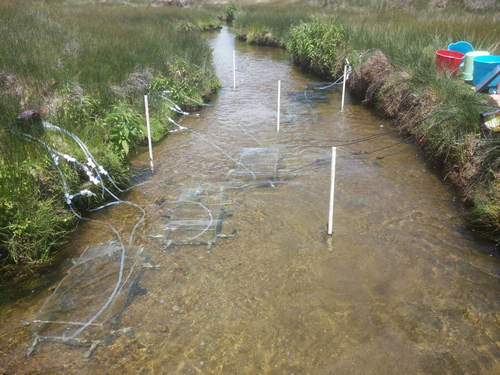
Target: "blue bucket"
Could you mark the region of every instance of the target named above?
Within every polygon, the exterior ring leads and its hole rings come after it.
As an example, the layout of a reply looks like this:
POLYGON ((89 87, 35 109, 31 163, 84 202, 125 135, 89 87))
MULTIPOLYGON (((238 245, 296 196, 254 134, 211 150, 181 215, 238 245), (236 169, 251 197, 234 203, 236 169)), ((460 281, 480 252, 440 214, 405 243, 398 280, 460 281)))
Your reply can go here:
MULTIPOLYGON (((474 65, 473 74, 473 85, 477 85, 490 73, 498 66, 500 65, 500 56, 492 55, 486 55, 484 56, 478 56, 474 58, 473 67, 474 65)), ((488 87, 497 88, 500 78, 500 76, 488 85, 488 87)))

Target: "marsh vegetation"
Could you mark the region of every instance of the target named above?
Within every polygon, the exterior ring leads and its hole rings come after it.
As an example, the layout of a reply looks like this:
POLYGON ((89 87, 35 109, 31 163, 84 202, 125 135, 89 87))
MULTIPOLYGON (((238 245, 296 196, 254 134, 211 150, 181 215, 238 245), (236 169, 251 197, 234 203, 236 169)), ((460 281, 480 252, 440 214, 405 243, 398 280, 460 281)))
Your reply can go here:
MULTIPOLYGON (((500 189, 498 183, 500 152, 500 139, 482 134, 479 125, 479 114, 488 110, 485 94, 476 94, 462 80, 438 72, 435 62, 435 51, 459 40, 467 40, 477 49, 500 54, 497 31, 500 20, 500 9, 495 1, 452 0, 364 1, 322 0, 280 1, 180 2, 184 7, 165 6, 155 1, 52 1, 23 3, 7 0, 0 3, 0 122, 0 153, 0 257, 3 262, 25 264, 47 260, 75 225, 75 216, 67 209, 58 173, 47 150, 32 142, 28 144, 15 130, 16 117, 27 108, 42 112, 43 120, 77 134, 122 188, 129 182, 128 159, 144 141, 145 125, 143 95, 152 94, 151 121, 153 137, 156 142, 167 134, 172 124, 166 119, 176 115, 158 96, 167 89, 181 107, 192 105, 185 96, 203 102, 220 86, 213 69, 211 50, 199 33, 216 28, 230 20, 238 37, 252 43, 287 48, 293 61, 309 71, 327 78, 338 78, 347 57, 354 70, 348 86, 365 105, 373 106, 392 119, 403 137, 414 140, 428 156, 430 162, 443 168, 445 179, 456 185, 466 206, 465 216, 471 226, 490 239, 500 241, 500 189)), ((62 152, 79 158, 82 153, 70 142, 57 140, 47 132, 41 137, 46 141, 57 142, 62 152)), ((78 211, 97 205, 107 197, 81 198, 75 201, 78 211)), ((75 190, 88 189, 88 181, 73 173, 69 183, 75 190)))

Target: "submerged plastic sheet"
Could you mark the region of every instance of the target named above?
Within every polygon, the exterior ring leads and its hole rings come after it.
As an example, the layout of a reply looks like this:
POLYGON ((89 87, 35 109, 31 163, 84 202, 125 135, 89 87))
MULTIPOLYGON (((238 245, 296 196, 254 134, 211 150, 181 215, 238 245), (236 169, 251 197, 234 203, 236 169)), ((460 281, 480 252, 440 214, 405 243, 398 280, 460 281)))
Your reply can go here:
POLYGON ((217 243, 220 238, 234 238, 235 231, 229 220, 231 216, 226 212, 225 207, 227 197, 222 188, 208 185, 203 186, 201 185, 195 188, 189 188, 183 189, 177 200, 172 202, 173 206, 169 211, 170 215, 161 215, 154 225, 157 228, 152 228, 153 238, 161 238, 165 250, 168 251, 174 245, 206 245, 208 250, 217 243), (223 233, 223 226, 225 231, 228 235, 223 233))
POLYGON ((296 102, 311 103, 328 103, 330 102, 328 98, 325 94, 324 92, 307 91, 304 91, 300 92, 289 92, 288 95, 292 100, 296 102))
POLYGON ((337 80, 339 81, 333 83, 329 82, 310 83, 306 84, 306 87, 308 92, 313 91, 320 90, 320 92, 327 93, 336 93, 342 90, 341 89, 342 82, 338 82, 341 80, 337 80))
POLYGON ((141 266, 144 260, 141 256, 142 247, 133 247, 125 246, 125 255, 121 243, 116 241, 111 241, 106 244, 99 244, 89 245, 46 301, 32 322, 34 337, 33 345, 28 349, 28 354, 33 354, 38 344, 47 341, 71 345, 92 347, 85 355, 90 356, 95 347, 106 344, 114 332, 124 310, 133 296, 132 287, 141 274, 141 266))
POLYGON ((327 90, 313 91, 306 90, 299 92, 288 92, 288 96, 289 100, 283 104, 283 115, 280 122, 293 124, 293 123, 298 122, 303 123, 304 121, 315 122, 320 121, 321 119, 314 107, 320 104, 329 104, 330 100, 326 94, 327 90))
POLYGON ((280 161, 279 158, 279 152, 277 148, 269 147, 260 147, 258 148, 244 148, 241 153, 239 166, 232 174, 232 178, 238 178, 250 180, 267 181, 272 182, 276 180, 278 167, 280 161))

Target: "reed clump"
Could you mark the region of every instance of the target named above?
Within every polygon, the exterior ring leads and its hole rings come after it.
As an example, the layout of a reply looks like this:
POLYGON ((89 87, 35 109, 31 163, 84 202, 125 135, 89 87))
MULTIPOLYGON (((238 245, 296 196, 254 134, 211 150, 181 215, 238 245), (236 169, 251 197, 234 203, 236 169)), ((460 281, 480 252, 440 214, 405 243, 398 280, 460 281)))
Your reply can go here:
POLYGON ((338 52, 345 49, 343 45, 345 41, 344 28, 340 25, 334 24, 316 17, 313 21, 306 23, 302 23, 291 28, 290 37, 287 44, 287 48, 290 53, 292 61, 298 65, 322 77, 331 77, 339 71, 340 66, 338 63, 341 59, 338 52))

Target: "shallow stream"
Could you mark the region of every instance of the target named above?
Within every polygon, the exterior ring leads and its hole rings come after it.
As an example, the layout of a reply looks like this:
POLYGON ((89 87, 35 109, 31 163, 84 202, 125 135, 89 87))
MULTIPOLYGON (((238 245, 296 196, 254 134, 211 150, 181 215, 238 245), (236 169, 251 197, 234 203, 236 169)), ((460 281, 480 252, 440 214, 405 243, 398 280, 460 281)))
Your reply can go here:
POLYGON ((227 27, 210 37, 218 76, 223 85, 211 106, 181 120, 186 129, 173 134, 154 148, 155 174, 150 172, 147 151, 133 162, 138 174, 136 186, 121 198, 136 205, 124 204, 110 206, 88 216, 100 222, 82 222, 71 243, 72 258, 63 264, 58 281, 1 312, 0 343, 0 373, 217 374, 500 374, 500 260, 494 250, 477 242, 464 225, 453 193, 415 148, 391 130, 391 124, 348 97, 341 113, 341 86, 318 90, 326 84, 292 66, 284 50, 251 46, 237 41, 227 27), (332 145, 337 147, 333 236, 326 235, 329 209, 332 145), (277 81, 281 81, 280 128, 277 132, 277 81), (115 233, 104 223, 110 223, 121 236, 127 252, 124 259, 115 233), (116 296, 110 301, 123 260, 122 277, 116 296), (236 90, 233 86, 233 48, 236 56, 236 90), (107 300, 109 306, 96 316, 107 300), (139 206, 146 212, 143 222, 139 206))

